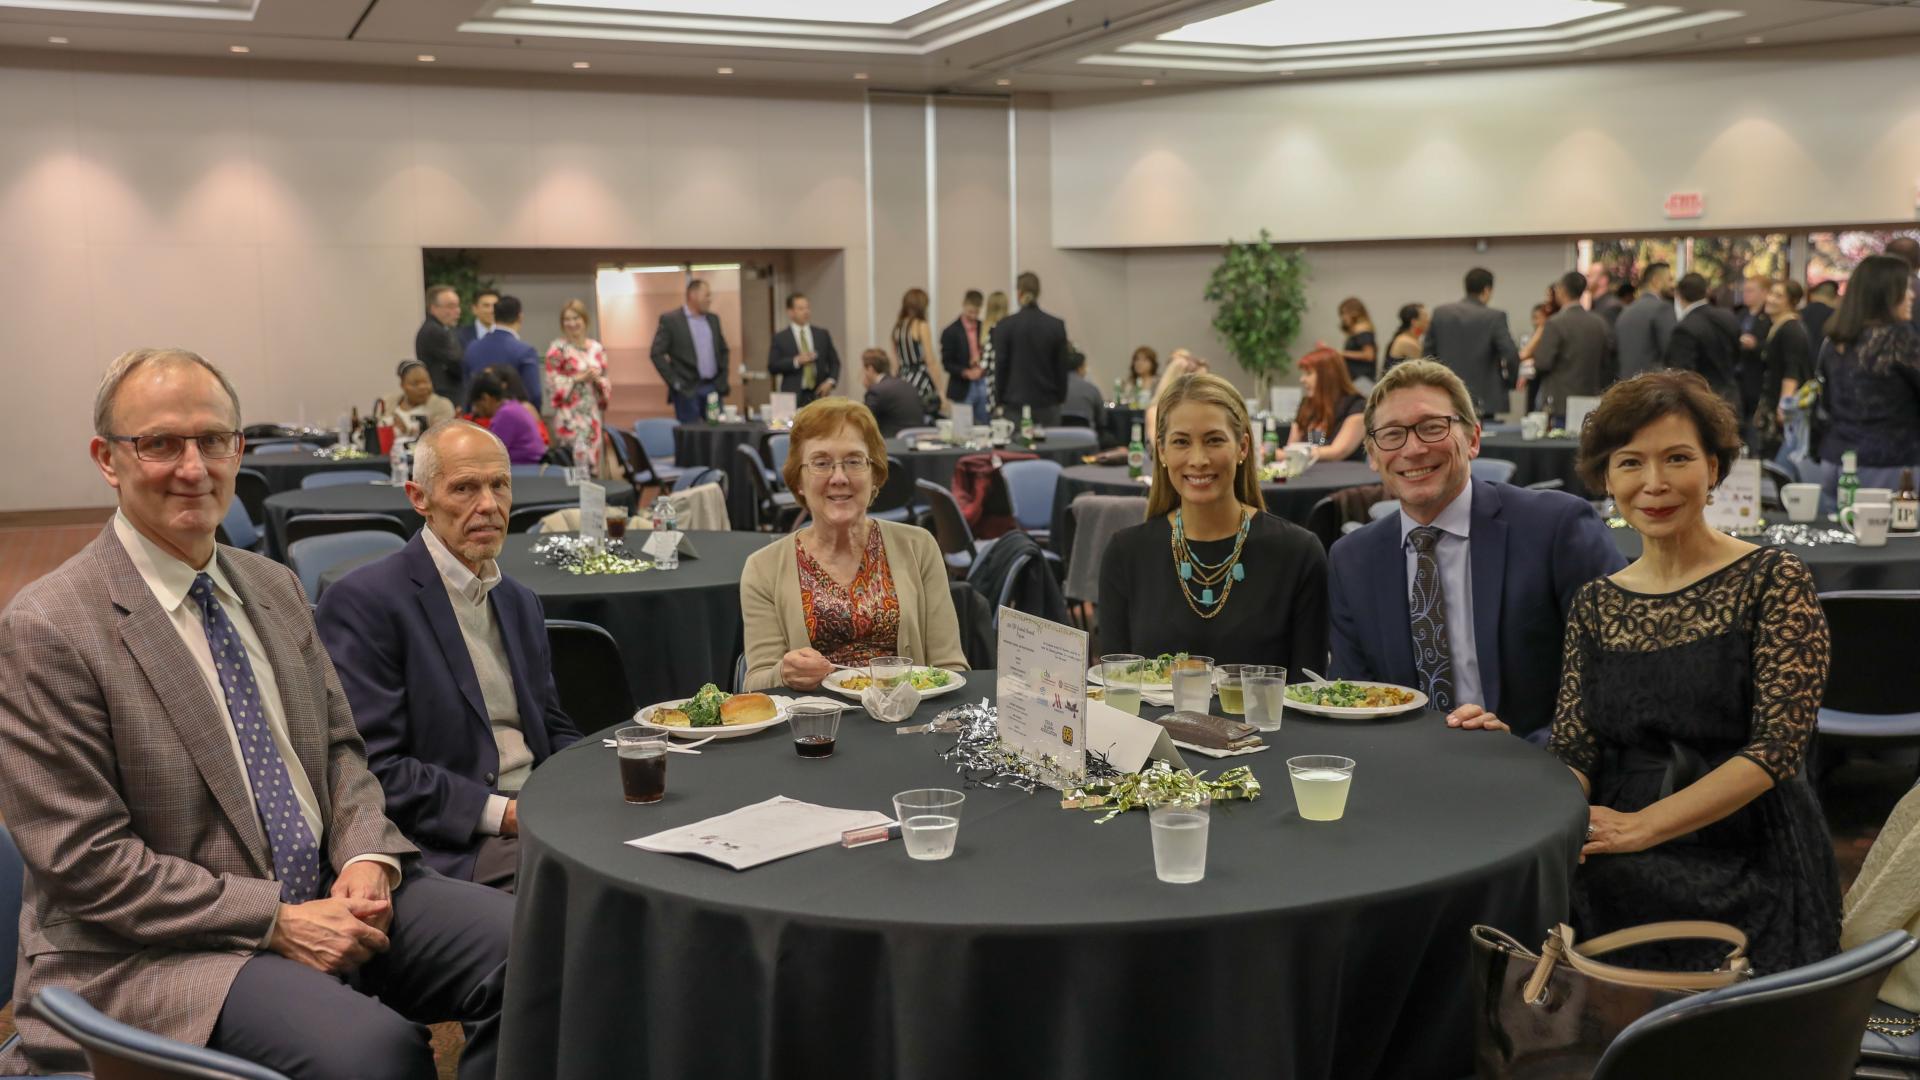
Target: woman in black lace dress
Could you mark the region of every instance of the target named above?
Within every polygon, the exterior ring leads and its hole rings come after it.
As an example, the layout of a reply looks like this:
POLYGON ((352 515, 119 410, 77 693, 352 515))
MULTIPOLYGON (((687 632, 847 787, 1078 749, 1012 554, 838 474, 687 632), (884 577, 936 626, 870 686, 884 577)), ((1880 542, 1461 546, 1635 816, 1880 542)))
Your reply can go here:
MULTIPOLYGON (((1733 413, 1696 373, 1653 372, 1613 386, 1586 424, 1580 454, 1582 476, 1596 490, 1604 486, 1626 519, 1644 538, 1644 555, 1625 569, 1580 591, 1567 622, 1563 676, 1550 746, 1575 773, 1592 802, 1588 838, 1574 883, 1572 923, 1583 939, 1636 924, 1675 919, 1711 919, 1745 930, 1755 970, 1773 973, 1836 953, 1839 921, 1837 872, 1822 813, 1801 769, 1828 670, 1828 632, 1808 569, 1787 551, 1753 546, 1710 528, 1703 515, 1711 493, 1737 454, 1739 434, 1733 413)), ((1714 965, 1714 944, 1683 943, 1640 949, 1624 963, 1702 971, 1714 965)))

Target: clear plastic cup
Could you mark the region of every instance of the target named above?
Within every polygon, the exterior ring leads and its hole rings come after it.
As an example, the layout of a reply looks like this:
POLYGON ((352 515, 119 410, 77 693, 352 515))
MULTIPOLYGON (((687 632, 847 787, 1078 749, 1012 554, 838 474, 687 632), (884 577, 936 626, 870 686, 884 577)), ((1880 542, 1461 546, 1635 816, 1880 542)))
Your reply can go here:
POLYGON ((797 756, 810 759, 824 759, 834 755, 838 726, 844 710, 844 706, 825 702, 801 702, 788 707, 788 718, 797 756))
POLYGON ((1298 809, 1303 820, 1314 821, 1335 821, 1343 817, 1355 764, 1352 758, 1326 755, 1311 755, 1290 758, 1287 762, 1298 809))
POLYGON ((908 856, 914 860, 931 861, 944 860, 951 855, 955 847, 965 795, 960 791, 948 789, 915 789, 895 794, 893 801, 908 856))
POLYGON ((632 726, 618 729, 614 734, 625 802, 632 804, 648 804, 660 801, 665 795, 668 735, 651 728, 632 726))
POLYGON ((1222 664, 1215 667, 1214 687, 1219 700, 1222 713, 1231 716, 1241 715, 1245 712, 1242 677, 1247 668, 1257 668, 1257 665, 1222 664))
POLYGON ((1140 711, 1143 656, 1135 654, 1109 654, 1101 656, 1101 673, 1103 688, 1103 699, 1109 706, 1138 717, 1140 711))
POLYGON ((1245 710, 1244 715, 1246 722, 1264 732, 1280 731, 1288 672, 1285 667, 1244 665, 1241 672, 1241 687, 1245 710))
POLYGON ((1173 801, 1148 805, 1156 876, 1162 883, 1184 884, 1202 881, 1205 876, 1211 801, 1203 795, 1192 801, 1173 801))
POLYGON ((1173 704, 1175 711, 1209 712, 1213 691, 1213 658, 1205 656, 1190 656, 1174 663, 1171 674, 1173 704))

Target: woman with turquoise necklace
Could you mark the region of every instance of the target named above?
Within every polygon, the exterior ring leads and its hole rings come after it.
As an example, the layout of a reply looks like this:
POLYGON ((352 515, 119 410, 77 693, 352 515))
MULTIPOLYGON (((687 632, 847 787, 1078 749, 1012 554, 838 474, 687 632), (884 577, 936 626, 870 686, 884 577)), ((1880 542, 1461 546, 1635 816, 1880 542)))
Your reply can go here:
POLYGON ((1153 473, 1145 523, 1117 532, 1102 557, 1097 615, 1099 627, 1096 653, 1128 652, 1147 656, 1181 652, 1210 656, 1218 663, 1255 663, 1324 671, 1328 648, 1327 561, 1320 542, 1303 528, 1264 512, 1250 434, 1251 426, 1240 391, 1218 375, 1183 375, 1166 387, 1156 405, 1153 473))

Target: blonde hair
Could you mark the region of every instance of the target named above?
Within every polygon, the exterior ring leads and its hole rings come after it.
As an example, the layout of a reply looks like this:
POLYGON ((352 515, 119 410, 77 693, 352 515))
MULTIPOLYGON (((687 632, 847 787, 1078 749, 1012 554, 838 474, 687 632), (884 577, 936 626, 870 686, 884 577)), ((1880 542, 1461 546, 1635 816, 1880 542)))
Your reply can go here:
POLYGON ((240 428, 241 407, 235 389, 224 372, 200 355, 187 349, 175 347, 146 347, 125 351, 111 362, 97 389, 94 410, 95 435, 104 436, 113 434, 113 408, 121 385, 139 369, 150 364, 157 366, 196 365, 212 375, 229 398, 233 410, 235 427, 240 428))
POLYGON ((1389 369, 1374 386, 1367 400, 1363 421, 1371 439, 1376 410, 1387 395, 1401 389, 1418 386, 1436 387, 1446 391, 1457 414, 1468 424, 1478 426, 1478 413, 1463 382, 1451 369, 1431 357, 1404 361, 1389 369))
POLYGON ((560 311, 559 322, 564 328, 564 318, 568 312, 573 312, 579 315, 583 323, 583 332, 591 327, 592 320, 584 300, 573 298, 566 301, 560 311))
POLYGON ((996 290, 987 297, 982 318, 983 329, 989 331, 1008 314, 1009 304, 1007 294, 1003 291, 996 290))
POLYGON ((1257 462, 1246 451, 1251 424, 1241 392, 1221 376, 1203 373, 1181 376, 1163 387, 1154 409, 1158 434, 1155 441, 1154 467, 1146 515, 1150 519, 1171 513, 1179 504, 1179 497, 1168 477, 1164 444, 1167 421, 1172 410, 1179 405, 1190 402, 1218 407, 1227 413, 1229 424, 1243 453, 1237 466, 1232 490, 1238 501, 1257 510, 1265 509, 1259 483, 1257 462))
POLYGON ((801 475, 805 459, 804 447, 808 441, 831 436, 844 428, 853 431, 865 445, 870 460, 873 491, 877 494, 888 478, 888 460, 884 439, 874 414, 862 403, 849 398, 826 397, 819 398, 798 410, 794 416, 789 438, 789 451, 782 473, 788 489, 803 508, 806 503, 801 475))

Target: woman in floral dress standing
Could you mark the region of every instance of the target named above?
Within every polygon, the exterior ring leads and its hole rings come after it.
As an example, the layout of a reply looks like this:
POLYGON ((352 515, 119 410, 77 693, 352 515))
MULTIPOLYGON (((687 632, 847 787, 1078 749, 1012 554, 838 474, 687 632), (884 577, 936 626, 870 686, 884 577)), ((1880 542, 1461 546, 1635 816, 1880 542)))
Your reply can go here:
POLYGON ((584 440, 588 448, 588 458, 584 463, 598 469, 603 426, 602 418, 612 396, 605 353, 600 343, 588 337, 589 317, 584 301, 571 298, 563 307, 559 321, 564 335, 551 343, 544 359, 545 385, 552 414, 552 430, 556 445, 572 448, 584 440))

